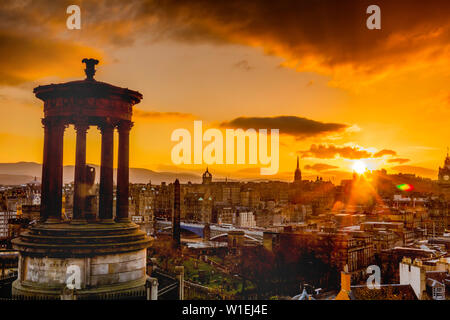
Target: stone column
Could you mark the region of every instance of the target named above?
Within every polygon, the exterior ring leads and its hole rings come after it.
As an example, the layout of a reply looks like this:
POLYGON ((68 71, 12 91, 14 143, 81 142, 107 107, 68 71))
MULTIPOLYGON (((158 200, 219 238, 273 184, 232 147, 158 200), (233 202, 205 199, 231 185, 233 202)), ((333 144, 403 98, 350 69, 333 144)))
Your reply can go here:
POLYGON ((118 160, 117 180, 116 213, 116 221, 125 223, 130 222, 128 214, 129 194, 129 133, 133 124, 131 121, 122 121, 118 126, 119 137, 118 160))
POLYGON ((46 186, 43 186, 43 190, 45 194, 44 214, 46 218, 46 223, 59 223, 61 220, 62 198, 63 162, 63 142, 65 125, 62 121, 52 120, 48 130, 47 143, 47 147, 44 140, 44 151, 47 155, 44 155, 45 167, 45 174, 46 186))
POLYGON ((114 148, 114 128, 112 124, 108 123, 103 123, 100 127, 102 136, 101 155, 100 189, 99 192, 99 218, 102 223, 113 223, 113 162, 114 156, 113 152, 114 148))
POLYGON ((47 210, 48 204, 48 199, 49 179, 48 175, 49 163, 49 158, 48 154, 50 149, 49 142, 51 131, 50 127, 51 123, 47 118, 42 119, 42 123, 44 126, 44 139, 43 162, 42 166, 41 187, 41 196, 40 217, 40 221, 43 222, 47 219, 48 214, 47 210))
POLYGON ((86 223, 86 220, 84 216, 84 210, 86 193, 85 182, 86 154, 86 133, 89 127, 88 122, 83 120, 75 123, 76 134, 76 153, 75 176, 74 192, 73 207, 73 216, 72 223, 81 224, 86 223))

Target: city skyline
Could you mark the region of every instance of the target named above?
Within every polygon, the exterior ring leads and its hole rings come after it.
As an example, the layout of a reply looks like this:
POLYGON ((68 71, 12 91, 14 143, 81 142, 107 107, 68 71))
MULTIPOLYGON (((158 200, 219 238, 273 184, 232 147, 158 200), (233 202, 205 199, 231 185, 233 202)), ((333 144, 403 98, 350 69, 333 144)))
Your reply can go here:
POLYGON ((277 316, 279 300, 450 300, 450 88, 450 2, 443 0, 416 1, 412 0, 338 0, 222 1, 200 0, 77 0, 19 0, 0 3, 0 138, 0 280, 0 301, 45 300, 180 300, 176 303, 157 305, 183 316, 277 316), (221 300, 219 308, 212 304, 205 308, 200 300, 221 300))
MULTIPOLYGON (((82 30, 67 30, 65 25, 67 2, 27 1, 1 4, 0 36, 8 46, 3 48, 0 99, 5 107, 0 112, 0 147, 7 151, 0 156, 0 162, 30 161, 42 163, 42 125, 37 119, 42 116, 42 103, 32 95, 31 88, 41 84, 63 82, 84 78, 80 60, 86 56, 101 59, 95 79, 134 88, 143 93, 144 100, 134 111, 134 127, 130 142, 130 167, 176 172, 193 171, 200 174, 207 165, 173 166, 169 153, 175 143, 170 141, 170 133, 177 128, 192 128, 194 120, 202 120, 207 128, 272 127, 280 129, 280 169, 278 175, 261 177, 257 167, 245 165, 210 165, 220 175, 241 178, 291 180, 298 154, 304 177, 322 176, 326 179, 334 177, 336 181, 351 176, 355 161, 362 161, 369 170, 385 168, 390 172, 412 173, 434 179, 444 159, 450 135, 446 129, 449 113, 449 92, 445 85, 450 78, 449 41, 450 24, 443 13, 449 4, 443 1, 432 1, 424 5, 413 3, 404 11, 402 5, 379 1, 383 11, 382 30, 366 30, 364 4, 351 1, 338 10, 334 2, 319 6, 309 5, 315 13, 304 17, 305 3, 288 12, 283 5, 262 3, 250 4, 204 4, 210 14, 208 20, 196 11, 200 2, 193 1, 184 5, 165 1, 158 8, 150 1, 134 1, 123 7, 109 1, 81 3, 82 30), (278 12, 268 20, 266 9, 278 12), (108 16, 107 12, 115 12, 114 18, 108 16), (16 28, 10 28, 13 18, 16 28)), ((87 163, 100 163, 99 131, 91 127, 87 140, 87 163)), ((64 165, 73 165, 75 160, 75 132, 71 126, 66 130, 64 165)))
MULTIPOLYGON (((244 176, 223 171, 216 171, 214 166, 206 166, 199 169, 193 170, 156 171, 151 169, 130 167, 130 183, 143 184, 150 183, 156 185, 163 183, 172 183, 175 179, 179 179, 183 183, 200 183, 202 174, 209 169, 214 175, 214 180, 219 182, 228 181, 254 182, 277 181, 288 183, 296 181, 295 175, 297 170, 289 172, 282 172, 272 176, 256 176, 248 175, 244 176)), ((0 184, 8 186, 27 184, 32 182, 41 180, 42 164, 35 162, 29 162, 22 161, 14 163, 0 163, 0 184)), ((400 173, 390 172, 383 167, 373 170, 368 169, 362 161, 358 160, 353 164, 352 171, 342 173, 337 179, 335 175, 327 176, 327 172, 318 171, 317 173, 306 172, 300 167, 301 176, 303 181, 314 181, 319 179, 331 182, 335 185, 339 185, 344 181, 353 179, 354 174, 364 177, 369 177, 374 173, 379 173, 384 171, 388 174, 401 177, 403 175, 406 177, 411 175, 400 173)), ((64 184, 73 183, 74 165, 64 165, 63 176, 63 180, 64 184)), ((436 170, 436 175, 429 177, 419 174, 412 175, 420 179, 426 179, 437 182, 440 178, 436 170)), ((100 164, 86 163, 96 170, 95 180, 97 184, 100 179, 100 164)), ((116 165, 113 172, 117 171, 116 165)), ((321 163, 316 166, 322 166, 321 163)))

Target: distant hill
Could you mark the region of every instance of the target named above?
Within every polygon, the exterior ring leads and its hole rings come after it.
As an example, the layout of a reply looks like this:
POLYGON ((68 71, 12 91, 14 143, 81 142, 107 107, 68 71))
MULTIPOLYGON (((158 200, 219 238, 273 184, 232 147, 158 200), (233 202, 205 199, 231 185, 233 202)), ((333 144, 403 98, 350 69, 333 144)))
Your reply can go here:
POLYGON ((399 173, 408 174, 415 174, 415 175, 433 179, 436 179, 439 171, 431 169, 417 166, 405 165, 398 165, 400 166, 395 166, 391 168, 393 170, 399 173))
POLYGON ((18 162, 16 163, 0 163, 0 174, 13 175, 25 175, 35 177, 33 176, 41 177, 42 165, 34 162, 18 162))
POLYGON ((32 181, 33 181, 34 177, 33 176, 23 175, 2 174, 0 174, 0 175, 0 185, 19 185, 26 184, 32 181))
MULTIPOLYGON (((5 185, 16 185, 25 184, 34 180, 36 176, 38 181, 41 181, 42 165, 34 162, 19 162, 15 163, 0 163, 0 184, 5 185)), ((186 183, 189 181, 196 183, 201 182, 201 176, 195 174, 183 172, 178 173, 170 172, 157 172, 152 170, 141 168, 130 168, 130 182, 135 183, 147 183, 151 181, 154 184, 159 184, 162 182, 172 183, 177 177, 181 183, 186 183)), ((64 183, 68 183, 74 181, 74 165, 64 166, 63 175, 64 183)), ((96 181, 99 182, 100 166, 88 164, 96 169, 96 181)))
POLYGON ((170 172, 158 172, 147 169, 139 168, 130 168, 130 181, 134 183, 147 183, 150 181, 154 184, 160 184, 161 182, 165 182, 169 183, 174 181, 178 178, 180 181, 180 183, 186 183, 190 181, 194 183, 198 183, 201 182, 201 176, 195 174, 183 172, 178 173, 170 172))

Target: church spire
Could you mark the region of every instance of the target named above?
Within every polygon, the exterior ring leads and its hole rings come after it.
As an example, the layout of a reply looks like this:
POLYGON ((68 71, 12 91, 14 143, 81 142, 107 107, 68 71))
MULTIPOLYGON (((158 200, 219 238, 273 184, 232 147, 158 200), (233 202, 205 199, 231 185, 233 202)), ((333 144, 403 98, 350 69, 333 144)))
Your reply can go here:
POLYGON ((299 169, 299 156, 297 156, 297 167, 296 167, 298 171, 299 169))
POLYGON ((300 167, 299 166, 299 156, 297 156, 297 165, 294 175, 294 182, 300 182, 302 180, 300 167))
POLYGON ((448 168, 449 170, 450 168, 450 162, 449 151, 449 147, 447 147, 447 153, 446 158, 444 163, 444 167, 448 168))

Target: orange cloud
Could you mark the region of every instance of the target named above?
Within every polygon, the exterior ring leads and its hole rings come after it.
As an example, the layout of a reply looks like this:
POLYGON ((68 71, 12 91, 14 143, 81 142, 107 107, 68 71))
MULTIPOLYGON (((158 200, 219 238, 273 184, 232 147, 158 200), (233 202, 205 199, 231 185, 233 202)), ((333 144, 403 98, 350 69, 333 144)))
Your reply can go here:
POLYGON ((383 149, 383 150, 377 152, 372 156, 376 158, 379 157, 383 157, 385 155, 389 155, 394 156, 398 154, 395 151, 387 149, 383 149))
MULTIPOLYGON (((304 158, 335 159, 338 155, 340 158, 353 159, 361 159, 376 158, 380 158, 386 155, 394 156, 398 154, 395 150, 384 149, 375 153, 372 153, 361 148, 357 146, 338 146, 331 144, 327 145, 323 144, 312 144, 309 150, 297 152, 304 158)), ((410 160, 397 158, 396 161, 387 161, 392 162, 403 163, 410 160)))
POLYGON ((402 164, 410 161, 410 159, 402 158, 394 158, 392 159, 388 159, 387 162, 390 163, 397 163, 402 164))
POLYGON ((319 144, 321 145, 312 144, 309 150, 299 152, 303 158, 307 158, 332 159, 338 156, 342 158, 355 159, 369 158, 373 155, 365 150, 361 149, 358 147, 352 147, 346 146, 342 147, 333 145, 325 145, 319 144))
POLYGON ((61 40, 53 40, 31 36, 2 32, 0 29, 0 85, 16 85, 24 82, 36 80, 45 77, 57 75, 63 77, 78 76, 82 77, 83 71, 81 60, 87 56, 91 56, 101 58, 102 54, 98 51, 84 46, 61 40))
POLYGON ((321 163, 315 163, 317 164, 309 165, 305 165, 304 168, 306 170, 313 170, 318 172, 334 169, 340 168, 339 167, 327 164, 321 163))

